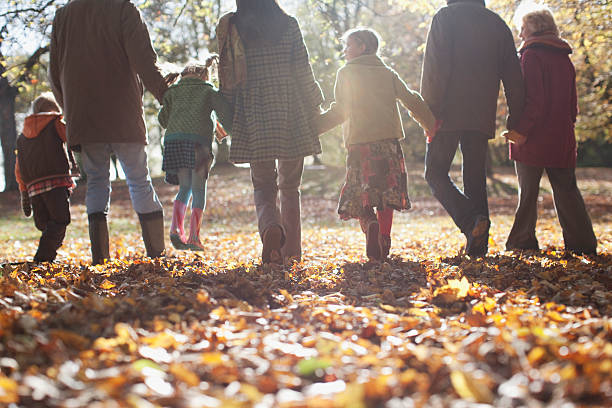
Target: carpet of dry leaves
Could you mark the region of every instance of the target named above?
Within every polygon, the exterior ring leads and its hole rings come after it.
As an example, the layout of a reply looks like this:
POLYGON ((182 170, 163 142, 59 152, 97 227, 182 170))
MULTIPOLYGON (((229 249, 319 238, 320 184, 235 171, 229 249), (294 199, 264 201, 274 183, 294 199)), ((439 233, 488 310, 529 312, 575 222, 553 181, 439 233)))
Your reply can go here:
MULTIPOLYGON (((21 407, 469 407, 612 406, 612 169, 580 170, 579 177, 600 243, 598 256, 577 256, 563 252, 563 241, 546 184, 542 195, 538 233, 542 252, 505 253, 503 244, 511 225, 516 198, 514 177, 508 168, 490 180, 492 223, 489 256, 473 260, 459 252, 465 241, 436 201, 427 192, 417 168, 410 174, 414 210, 396 216, 390 261, 383 263, 368 263, 364 253, 364 238, 355 222, 340 222, 335 215, 335 200, 343 170, 317 167, 306 171, 303 196, 303 262, 283 267, 258 264, 261 245, 256 231, 248 169, 220 170, 211 177, 202 237, 208 249, 201 253, 179 252, 169 248, 167 258, 147 260, 124 184, 114 185, 111 230, 112 262, 96 267, 89 266, 89 245, 82 187, 73 196, 73 221, 55 264, 29 264, 39 238, 32 221, 19 216, 17 195, 0 194, 0 406, 21 407)), ((172 188, 156 180, 169 223, 172 188)))

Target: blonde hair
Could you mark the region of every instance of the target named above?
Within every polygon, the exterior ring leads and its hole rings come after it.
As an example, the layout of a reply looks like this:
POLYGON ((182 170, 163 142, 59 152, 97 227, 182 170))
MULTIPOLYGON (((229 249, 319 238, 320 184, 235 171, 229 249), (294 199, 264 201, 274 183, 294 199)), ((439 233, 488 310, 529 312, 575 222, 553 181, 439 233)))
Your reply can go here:
POLYGON ((526 28, 531 35, 540 35, 546 33, 551 33, 558 36, 559 32, 558 26, 556 24, 551 10, 545 6, 537 4, 531 1, 521 3, 521 4, 517 9, 514 19, 515 26, 519 29, 522 27, 526 28))
POLYGON ((346 42, 350 38, 356 40, 365 46, 364 54, 369 54, 374 55, 378 54, 380 41, 380 35, 374 30, 370 28, 364 27, 357 27, 359 28, 352 29, 346 32, 341 38, 346 42))
POLYGON ((54 97, 51 92, 45 92, 38 96, 32 103, 32 110, 34 114, 45 112, 60 112, 61 110, 54 97))
POLYGON ((171 73, 165 76, 166 83, 169 85, 173 84, 178 78, 180 74, 181 77, 190 76, 201 76, 205 74, 207 79, 211 77, 211 74, 214 74, 216 66, 218 65, 219 58, 218 54, 211 54, 206 60, 204 64, 198 63, 188 63, 180 73, 176 72, 171 73))

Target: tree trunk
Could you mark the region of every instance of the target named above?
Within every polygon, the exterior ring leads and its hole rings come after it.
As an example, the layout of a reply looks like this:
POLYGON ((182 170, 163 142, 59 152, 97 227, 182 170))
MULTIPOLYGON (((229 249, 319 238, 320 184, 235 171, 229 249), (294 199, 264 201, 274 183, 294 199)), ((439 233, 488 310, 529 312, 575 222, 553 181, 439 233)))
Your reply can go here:
POLYGON ((17 95, 17 91, 15 87, 11 86, 7 77, 3 76, 4 71, 4 67, 0 64, 0 142, 2 146, 5 184, 5 191, 18 190, 18 185, 15 178, 14 170, 16 158, 15 152, 16 148, 16 138, 17 134, 16 130, 15 113, 15 99, 17 95))

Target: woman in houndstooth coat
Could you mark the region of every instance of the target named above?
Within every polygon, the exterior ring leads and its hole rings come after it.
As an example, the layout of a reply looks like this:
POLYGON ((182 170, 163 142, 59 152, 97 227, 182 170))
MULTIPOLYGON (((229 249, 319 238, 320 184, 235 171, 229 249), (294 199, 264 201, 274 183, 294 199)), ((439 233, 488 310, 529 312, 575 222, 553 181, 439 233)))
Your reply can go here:
MULTIPOLYGON (((235 110, 230 159, 237 163, 250 163, 259 231, 263 244, 262 261, 279 263, 291 259, 301 259, 300 187, 303 168, 304 157, 320 153, 321 148, 314 122, 319 113, 323 99, 321 90, 314 77, 307 52, 299 26, 295 18, 286 14, 275 0, 236 0, 237 11, 223 18, 229 18, 229 30, 234 26, 240 38, 246 59, 246 77, 240 84, 227 89, 221 80, 221 91, 233 101, 235 110), (280 197, 280 207, 276 202, 280 197)), ((221 50, 224 37, 231 37, 218 32, 221 50)), ((221 65, 228 60, 221 57, 221 65)), ((229 67, 220 66, 221 71, 229 67)), ((234 67, 234 72, 241 71, 234 67)))

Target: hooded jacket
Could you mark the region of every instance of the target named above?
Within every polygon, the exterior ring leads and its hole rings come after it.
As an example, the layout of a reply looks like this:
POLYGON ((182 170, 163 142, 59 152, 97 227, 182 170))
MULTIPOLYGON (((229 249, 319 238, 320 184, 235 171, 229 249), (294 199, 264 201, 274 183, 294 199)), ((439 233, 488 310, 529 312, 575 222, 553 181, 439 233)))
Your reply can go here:
POLYGON ((68 144, 72 146, 87 143, 146 143, 146 130, 143 112, 143 91, 145 86, 161 102, 167 86, 156 64, 157 56, 152 46, 148 31, 139 11, 129 0, 72 0, 56 11, 51 35, 49 72, 50 84, 56 99, 62 108, 66 118, 68 144))
POLYGON ((25 191, 34 184, 46 180, 57 178, 71 177, 71 165, 74 161, 71 154, 66 147, 66 128, 59 113, 38 113, 25 118, 23 131, 18 137, 16 142, 18 154, 15 169, 16 177, 21 191, 25 191))
POLYGON ((345 66, 338 70, 334 92, 335 101, 327 112, 322 115, 319 124, 321 133, 343 123, 344 146, 355 144, 376 142, 392 139, 403 139, 404 135, 402 123, 397 103, 398 99, 409 111, 411 115, 425 130, 433 130, 436 120, 418 92, 410 90, 396 72, 385 64, 377 55, 362 55, 347 62, 345 66))
POLYGON ((497 14, 486 8, 483 0, 448 0, 448 6, 442 8, 434 15, 428 35, 421 79, 421 93, 436 118, 442 121, 441 131, 471 131, 480 133, 490 138, 494 138, 496 127, 496 118, 500 81, 502 81, 509 110, 507 126, 510 130, 518 123, 524 102, 524 88, 521 71, 511 30, 497 14))
POLYGON ((526 96, 525 109, 520 121, 515 130, 528 138, 520 147, 510 143, 510 158, 532 166, 558 168, 572 168, 576 166, 576 144, 574 128, 578 110, 577 101, 575 69, 568 55, 573 52, 569 44, 552 33, 530 37, 520 46, 521 64, 525 80, 526 96))

